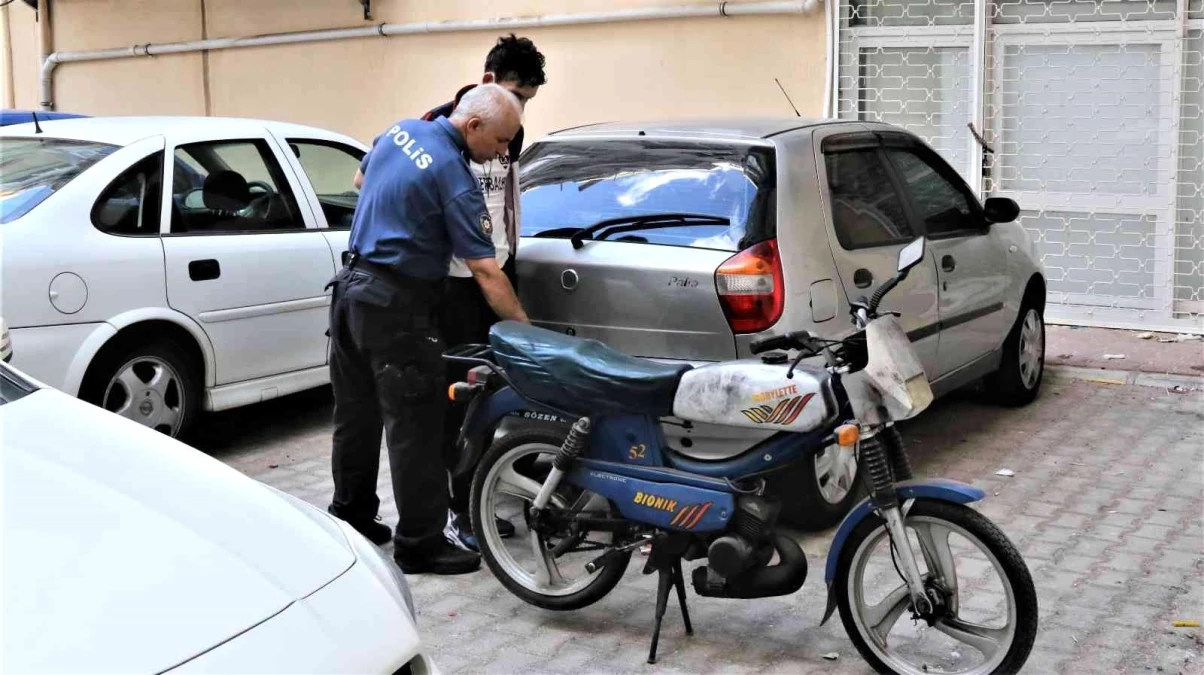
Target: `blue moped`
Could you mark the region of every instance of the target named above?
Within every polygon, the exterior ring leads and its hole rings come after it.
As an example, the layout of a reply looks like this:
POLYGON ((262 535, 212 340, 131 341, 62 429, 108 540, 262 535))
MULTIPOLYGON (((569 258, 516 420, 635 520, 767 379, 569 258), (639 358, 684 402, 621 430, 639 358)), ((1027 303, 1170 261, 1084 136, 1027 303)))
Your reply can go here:
POLYGON ((691 634, 682 561, 706 561, 692 569, 692 586, 700 597, 749 599, 792 594, 803 585, 808 568, 800 545, 775 527, 780 502, 766 491, 765 475, 797 462, 810 461, 833 442, 852 451, 868 496, 848 514, 835 533, 824 571, 827 593, 826 623, 837 607, 848 635, 867 662, 881 673, 1012 673, 1024 664, 1033 646, 1038 622, 1037 598, 1030 573, 1014 545, 992 522, 966 505, 984 498, 981 489, 945 479, 916 479, 895 422, 920 414, 934 398, 921 364, 895 316, 878 312, 879 303, 925 255, 923 237, 901 250, 897 275, 852 306, 857 332, 844 340, 828 342, 802 330, 760 339, 751 345, 755 358, 703 366, 671 365, 627 356, 597 343, 514 322, 497 324, 488 344, 456 349, 444 358, 472 365, 467 382, 453 383, 449 395, 470 406, 461 434, 461 470, 476 463, 471 503, 473 525, 484 559, 503 585, 526 602, 547 609, 572 610, 597 602, 618 584, 635 549, 651 545, 643 573, 660 575, 648 662, 655 662, 661 624, 671 591, 676 590, 687 634, 691 634), (775 435, 729 460, 704 462, 672 452, 663 439, 659 420, 670 417, 683 421, 777 430, 775 435), (508 434, 494 444, 495 429, 515 414, 553 423, 508 434), (503 540, 493 514, 514 519, 519 536, 503 540), (802 360, 822 355, 824 366, 802 364, 802 360))

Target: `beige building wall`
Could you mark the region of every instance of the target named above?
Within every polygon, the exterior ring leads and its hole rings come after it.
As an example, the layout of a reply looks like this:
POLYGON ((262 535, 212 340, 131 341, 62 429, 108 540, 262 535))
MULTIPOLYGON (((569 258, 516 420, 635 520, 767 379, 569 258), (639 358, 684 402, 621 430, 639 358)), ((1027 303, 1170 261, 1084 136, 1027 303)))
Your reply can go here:
MULTIPOLYGON (((479 79, 487 51, 503 30, 373 38, 60 65, 55 73, 55 109, 90 114, 203 114, 273 118, 331 128, 367 141, 400 117, 416 116, 451 97, 459 86, 479 79)), ((567 126, 607 120, 730 115, 793 115, 773 79, 778 77, 805 116, 822 114, 826 48, 822 4, 814 14, 798 16, 725 17, 616 23, 521 30, 547 57, 548 83, 528 109, 526 124, 530 139, 567 126)), ((361 5, 354 0, 53 0, 54 49, 68 51, 363 25, 361 5)), ((502 4, 480 0, 415 1, 374 0, 372 23, 405 23, 570 13, 685 4, 689 0, 512 0, 502 4)), ((34 107, 38 101, 37 32, 30 9, 15 2, 12 9, 14 79, 19 107, 34 107)))

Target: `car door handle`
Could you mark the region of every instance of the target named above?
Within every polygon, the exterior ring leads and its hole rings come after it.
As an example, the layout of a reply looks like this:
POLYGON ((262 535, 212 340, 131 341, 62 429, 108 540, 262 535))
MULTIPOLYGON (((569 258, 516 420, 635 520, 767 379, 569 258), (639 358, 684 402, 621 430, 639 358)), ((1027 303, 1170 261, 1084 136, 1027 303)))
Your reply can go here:
POLYGON ((873 275, 868 269, 862 268, 855 271, 853 278, 854 283, 857 288, 867 288, 873 284, 873 275))
POLYGON ((941 264, 943 271, 948 272, 953 272, 956 267, 956 263, 954 258, 950 255, 946 255, 942 257, 941 264))
POLYGON ((219 278, 221 273, 219 261, 213 259, 191 261, 188 266, 190 279, 194 281, 198 281, 211 280, 219 278))

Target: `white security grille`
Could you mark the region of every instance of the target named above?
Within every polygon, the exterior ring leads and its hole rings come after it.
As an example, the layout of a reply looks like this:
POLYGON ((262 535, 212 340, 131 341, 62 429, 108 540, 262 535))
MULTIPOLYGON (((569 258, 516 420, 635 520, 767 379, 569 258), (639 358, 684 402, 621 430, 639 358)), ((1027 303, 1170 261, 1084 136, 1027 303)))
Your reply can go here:
POLYGON ((938 150, 984 196, 1010 196, 1022 206, 1021 222, 1037 244, 1049 281, 1047 317, 1052 321, 1204 332, 1204 0, 839 0, 836 109, 840 118, 890 122, 916 132, 938 150), (979 133, 993 152, 985 152, 974 134, 979 133))

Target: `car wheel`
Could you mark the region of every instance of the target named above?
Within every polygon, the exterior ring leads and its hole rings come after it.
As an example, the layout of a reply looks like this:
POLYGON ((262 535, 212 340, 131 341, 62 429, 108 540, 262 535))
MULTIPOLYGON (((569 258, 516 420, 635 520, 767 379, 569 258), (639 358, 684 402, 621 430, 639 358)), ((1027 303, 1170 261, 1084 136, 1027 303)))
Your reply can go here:
POLYGON ((854 450, 833 444, 815 457, 814 461, 803 461, 788 469, 772 476, 768 480, 771 490, 782 498, 782 518, 786 523, 808 531, 820 531, 834 526, 840 522, 862 495, 857 473, 858 467, 854 450))
POLYGON ((81 390, 81 398, 118 415, 173 437, 179 437, 185 433, 197 414, 201 392, 193 362, 172 342, 162 341, 146 345, 116 349, 107 354, 102 354, 89 373, 81 390))
POLYGON ((1043 377, 1045 353, 1045 327, 1040 310, 1033 305, 1025 304, 1022 308, 1015 324, 1005 341, 999 370, 986 378, 986 388, 993 398, 1002 405, 1015 407, 1028 404, 1037 397, 1043 377))

